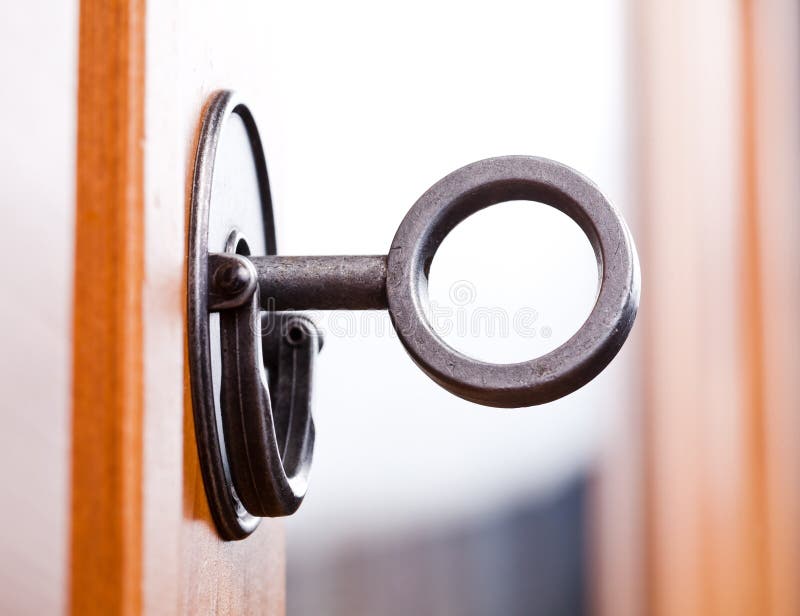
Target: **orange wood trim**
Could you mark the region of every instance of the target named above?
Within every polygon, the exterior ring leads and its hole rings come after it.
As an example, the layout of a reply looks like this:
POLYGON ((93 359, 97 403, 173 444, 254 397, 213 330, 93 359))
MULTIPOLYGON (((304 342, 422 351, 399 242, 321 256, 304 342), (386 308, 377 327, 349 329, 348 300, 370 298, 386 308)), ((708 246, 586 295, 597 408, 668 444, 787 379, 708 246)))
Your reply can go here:
POLYGON ((750 366, 747 385, 751 410, 750 427, 757 465, 753 468, 753 544, 761 561, 758 574, 762 613, 786 616, 800 614, 800 591, 795 578, 800 566, 800 456, 796 444, 800 434, 800 383, 798 379, 800 327, 797 316, 800 311, 800 279, 795 275, 800 258, 800 214, 797 209, 800 187, 796 169, 800 168, 800 116, 796 115, 800 98, 800 43, 800 12, 796 0, 741 0, 744 74, 742 86, 745 157, 743 164, 745 235, 743 239, 743 265, 747 288, 742 299, 746 307, 746 357, 750 366))
MULTIPOLYGON (((637 175, 642 213, 643 306, 640 328, 644 330, 643 395, 646 482, 644 492, 644 614, 798 614, 800 591, 795 579, 800 563, 800 451, 795 447, 800 434, 799 332, 800 284, 795 268, 800 259, 800 180, 799 53, 800 11, 795 0, 672 1, 643 0, 634 4, 634 26, 637 36, 637 175)), ((615 573, 605 594, 624 593, 628 581, 615 573)))
POLYGON ((746 101, 741 100, 748 44, 740 3, 642 0, 635 7, 639 47, 639 82, 637 159, 642 221, 643 306, 641 324, 645 344, 643 382, 645 465, 645 613, 657 615, 688 614, 766 614, 765 579, 769 574, 761 536, 765 524, 763 414, 757 403, 762 377, 752 364, 761 360, 760 337, 752 318, 762 308, 757 293, 759 265, 746 208, 751 189, 741 175, 750 167, 746 101))
POLYGON ((745 447, 748 457, 743 467, 743 482, 748 496, 744 513, 748 531, 744 537, 747 542, 747 549, 752 559, 748 576, 753 608, 764 614, 771 614, 768 590, 770 574, 769 569, 767 519, 766 433, 765 380, 764 368, 765 352, 763 330, 764 300, 761 277, 762 270, 758 208, 758 157, 757 144, 755 36, 752 18, 752 0, 740 0, 741 50, 741 136, 742 198, 741 203, 742 231, 740 261, 742 280, 740 289, 743 325, 752 324, 741 328, 743 333, 742 348, 743 373, 742 394, 744 398, 744 433, 747 440, 745 447))
POLYGON ((70 572, 70 609, 75 614, 138 614, 141 610, 142 546, 142 446, 143 412, 142 341, 143 226, 144 26, 145 0, 82 0, 80 4, 74 310, 72 469, 70 572))

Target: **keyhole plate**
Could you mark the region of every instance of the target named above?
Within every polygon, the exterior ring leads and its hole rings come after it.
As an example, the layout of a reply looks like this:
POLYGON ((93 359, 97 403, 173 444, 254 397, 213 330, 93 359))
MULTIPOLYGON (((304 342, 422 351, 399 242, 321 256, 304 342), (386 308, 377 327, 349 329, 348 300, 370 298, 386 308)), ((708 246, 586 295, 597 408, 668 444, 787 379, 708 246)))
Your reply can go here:
POLYGON ((232 91, 219 91, 212 96, 203 114, 195 162, 190 209, 187 276, 188 320, 188 356, 197 447, 207 497, 213 518, 220 533, 226 539, 242 539, 254 531, 261 519, 246 512, 233 487, 223 435, 220 411, 221 355, 220 348, 219 315, 208 311, 207 281, 209 252, 236 251, 236 245, 229 240, 235 234, 245 238, 253 254, 276 254, 276 243, 269 181, 261 140, 253 115, 244 103, 232 91))

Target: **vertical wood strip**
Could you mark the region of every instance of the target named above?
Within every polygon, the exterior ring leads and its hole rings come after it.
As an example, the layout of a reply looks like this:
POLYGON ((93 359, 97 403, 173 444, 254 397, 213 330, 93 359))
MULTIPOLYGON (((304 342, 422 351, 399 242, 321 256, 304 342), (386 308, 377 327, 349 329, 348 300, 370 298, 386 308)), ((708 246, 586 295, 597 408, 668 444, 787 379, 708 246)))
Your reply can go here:
POLYGON ((746 101, 742 101, 743 54, 747 54, 739 3, 724 0, 659 2, 648 0, 635 4, 641 45, 639 167, 643 216, 643 324, 645 332, 646 494, 647 614, 765 614, 766 557, 758 535, 763 529, 763 418, 754 400, 758 398, 761 378, 752 363, 760 352, 758 335, 746 332, 759 308, 747 295, 754 293, 755 271, 742 271, 743 264, 758 269, 751 256, 749 221, 742 209, 749 186, 742 184, 742 171, 748 167, 746 101))
POLYGON ((749 328, 754 330, 749 351, 754 365, 753 404, 761 450, 760 523, 755 530, 765 560, 763 588, 766 613, 778 616, 800 614, 800 588, 796 579, 800 564, 800 450, 796 447, 800 436, 800 380, 798 374, 800 363, 800 278, 797 274, 800 257, 800 184, 800 34, 800 7, 795 0, 742 0, 743 25, 745 29, 747 78, 742 92, 746 102, 749 157, 744 175, 747 185, 745 214, 750 225, 746 248, 752 259, 749 274, 751 301, 749 328))
MULTIPOLYGON (((642 433, 646 451, 644 579, 632 581, 645 587, 645 606, 636 612, 626 603, 626 613, 790 616, 800 612, 800 453, 800 377, 800 275, 800 173, 800 5, 794 0, 674 0, 668 3, 644 0, 629 4, 634 16, 638 138, 635 176, 640 188, 643 227, 638 234, 643 266, 643 304, 640 327, 645 332, 643 371, 645 427, 642 433)), ((619 614, 619 597, 629 594, 629 579, 612 571, 599 607, 604 614, 619 614)), ((605 549, 604 566, 612 562, 613 545, 605 549)), ((619 535, 628 523, 614 520, 619 535)))
POLYGON ((143 421, 142 354, 143 208, 144 0, 82 0, 80 7, 74 315, 71 534, 70 557, 70 608, 74 614, 139 614, 141 607, 142 545, 142 425, 143 421))
POLYGON ((761 276, 762 270, 758 208, 758 160, 757 141, 755 48, 752 0, 741 0, 739 7, 741 34, 741 103, 742 143, 741 147, 742 189, 741 211, 742 229, 740 260, 742 274, 740 301, 743 307, 742 356, 744 365, 742 391, 745 407, 745 431, 749 456, 741 480, 747 487, 749 496, 746 514, 749 524, 745 536, 753 559, 750 574, 753 597, 752 605, 759 613, 771 614, 768 586, 771 575, 768 553, 766 457, 765 352, 763 333, 764 305, 761 276))

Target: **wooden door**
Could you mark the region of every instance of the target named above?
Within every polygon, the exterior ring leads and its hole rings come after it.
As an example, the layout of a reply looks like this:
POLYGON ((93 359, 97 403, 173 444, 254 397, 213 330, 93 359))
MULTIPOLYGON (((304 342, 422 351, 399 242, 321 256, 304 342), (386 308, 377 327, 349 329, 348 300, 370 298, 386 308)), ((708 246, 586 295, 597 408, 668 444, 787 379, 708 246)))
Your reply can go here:
POLYGON ((248 541, 227 543, 219 539, 209 515, 195 447, 186 363, 185 302, 187 197, 201 111, 211 91, 225 87, 244 88, 256 116, 267 97, 267 86, 258 79, 265 44, 258 31, 265 12, 257 3, 121 0, 117 2, 82 0, 80 6, 73 354, 71 514, 69 549, 69 608, 75 614, 152 613, 282 613, 284 609, 284 545, 280 521, 266 521, 248 541))

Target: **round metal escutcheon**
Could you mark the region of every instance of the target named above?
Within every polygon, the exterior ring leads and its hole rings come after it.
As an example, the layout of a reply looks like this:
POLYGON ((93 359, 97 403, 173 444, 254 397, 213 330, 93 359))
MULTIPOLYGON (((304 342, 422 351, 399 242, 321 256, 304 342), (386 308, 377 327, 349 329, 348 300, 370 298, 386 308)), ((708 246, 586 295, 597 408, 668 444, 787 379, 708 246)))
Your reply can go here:
POLYGON ((212 95, 204 111, 196 155, 192 187, 188 244, 188 352, 195 431, 199 459, 210 509, 216 525, 223 538, 231 540, 244 538, 254 531, 261 519, 245 510, 233 487, 220 414, 221 359, 219 315, 208 311, 207 285, 209 252, 231 252, 230 237, 233 232, 246 237, 253 254, 276 254, 276 244, 269 182, 263 150, 255 120, 246 105, 232 91, 221 91, 212 95))
POLYGON ((507 156, 479 161, 457 170, 436 183, 415 203, 402 222, 394 238, 388 258, 387 293, 390 316, 400 339, 416 364, 442 387, 467 400, 483 405, 508 408, 531 406, 552 401, 577 390, 599 374, 619 351, 633 324, 639 304, 640 286, 638 256, 625 222, 592 182, 571 168, 548 159, 526 156, 507 156), (565 343, 543 356, 524 362, 509 364, 488 363, 468 357, 449 346, 436 334, 426 316, 427 274, 436 251, 446 235, 460 222, 475 212, 491 205, 514 200, 537 201, 555 207, 569 216, 579 225, 592 244, 600 272, 600 286, 592 312, 577 332, 565 343))

